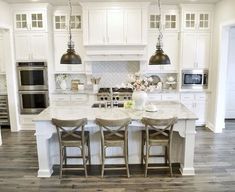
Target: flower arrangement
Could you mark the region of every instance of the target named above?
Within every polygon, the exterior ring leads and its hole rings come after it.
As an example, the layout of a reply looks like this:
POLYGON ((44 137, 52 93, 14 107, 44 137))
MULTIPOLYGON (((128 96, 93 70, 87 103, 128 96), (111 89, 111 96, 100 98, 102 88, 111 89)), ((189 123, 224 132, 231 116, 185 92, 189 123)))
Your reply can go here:
POLYGON ((150 91, 151 89, 151 84, 153 80, 151 77, 149 77, 141 76, 140 73, 136 73, 134 74, 130 74, 129 77, 129 81, 127 86, 131 88, 135 91, 150 91))
POLYGON ((70 76, 67 74, 58 74, 56 77, 56 82, 60 84, 63 80, 65 80, 70 76))

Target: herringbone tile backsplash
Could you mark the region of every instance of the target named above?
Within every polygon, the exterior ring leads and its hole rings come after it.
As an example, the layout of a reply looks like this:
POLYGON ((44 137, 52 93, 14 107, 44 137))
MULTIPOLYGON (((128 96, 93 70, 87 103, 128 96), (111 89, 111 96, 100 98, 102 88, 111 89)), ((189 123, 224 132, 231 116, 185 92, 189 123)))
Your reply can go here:
POLYGON ((94 62, 92 65, 92 72, 93 76, 97 77, 101 77, 101 80, 99 86, 102 87, 112 87, 119 86, 123 83, 126 83, 128 79, 128 74, 132 74, 138 72, 139 70, 139 66, 140 66, 139 62, 135 61, 114 61, 110 62, 106 61, 108 62, 94 62))

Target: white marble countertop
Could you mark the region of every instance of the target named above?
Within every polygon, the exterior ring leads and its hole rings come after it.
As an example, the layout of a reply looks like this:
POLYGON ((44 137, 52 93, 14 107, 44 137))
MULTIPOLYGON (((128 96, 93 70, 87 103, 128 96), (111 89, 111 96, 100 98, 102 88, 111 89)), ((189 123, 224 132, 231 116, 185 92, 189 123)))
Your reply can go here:
POLYGON ((196 120, 197 116, 192 112, 187 109, 184 105, 178 102, 165 101, 153 102, 153 104, 159 109, 155 112, 138 111, 133 109, 115 108, 91 108, 91 104, 83 105, 70 105, 50 106, 35 117, 34 121, 49 121, 53 118, 63 119, 66 120, 73 119, 86 118, 90 121, 96 120, 94 118, 99 118, 112 119, 112 120, 130 117, 133 120, 139 120, 143 117, 158 118, 169 118, 175 116, 182 120, 191 119, 196 120))

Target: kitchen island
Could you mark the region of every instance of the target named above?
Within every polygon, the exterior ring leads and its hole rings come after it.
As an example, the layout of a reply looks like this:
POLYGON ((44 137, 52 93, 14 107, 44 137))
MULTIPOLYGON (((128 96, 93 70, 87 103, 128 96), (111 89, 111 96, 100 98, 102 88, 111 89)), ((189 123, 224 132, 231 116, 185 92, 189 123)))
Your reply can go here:
MULTIPOLYGON (((157 118, 168 118, 174 116, 178 117, 178 121, 174 128, 174 132, 172 146, 172 156, 173 162, 179 162, 182 175, 194 175, 194 155, 195 133, 195 120, 198 118, 182 104, 177 102, 154 102, 158 109, 156 112, 137 111, 133 109, 115 108, 91 108, 91 104, 71 105, 66 104, 58 106, 51 106, 43 111, 34 119, 36 130, 37 147, 39 168, 38 173, 38 177, 50 177, 53 172, 53 164, 59 164, 59 147, 55 128, 51 121, 52 118, 57 118, 66 120, 71 119, 88 118, 88 123, 85 128, 90 131, 91 149, 91 158, 92 164, 101 164, 100 151, 100 140, 99 129, 94 122, 95 118, 118 119, 129 117, 133 120, 129 128, 128 144, 129 150, 129 164, 140 164, 141 136, 141 132, 144 128, 140 121, 142 117, 157 118)), ((111 160, 107 163, 112 163, 119 164, 124 162, 121 160, 111 160)), ((108 152, 112 154, 117 154, 120 152, 118 148, 108 152)), ((72 149, 69 153, 76 153, 72 149)), ((160 148, 155 150, 161 150, 160 148)))

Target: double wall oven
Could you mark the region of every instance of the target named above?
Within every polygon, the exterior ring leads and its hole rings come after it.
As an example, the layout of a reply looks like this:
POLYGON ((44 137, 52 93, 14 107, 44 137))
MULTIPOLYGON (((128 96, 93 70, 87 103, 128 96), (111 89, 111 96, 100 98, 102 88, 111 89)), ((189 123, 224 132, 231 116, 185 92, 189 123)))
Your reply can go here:
POLYGON ((19 92, 20 108, 21 114, 35 114, 39 113, 44 109, 48 107, 49 103, 48 90, 47 69, 47 63, 45 62, 19 62, 17 64, 18 82, 19 92))

